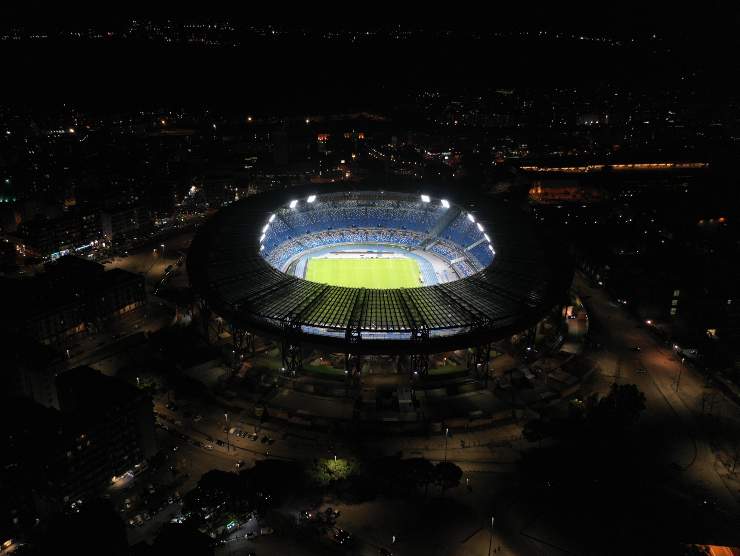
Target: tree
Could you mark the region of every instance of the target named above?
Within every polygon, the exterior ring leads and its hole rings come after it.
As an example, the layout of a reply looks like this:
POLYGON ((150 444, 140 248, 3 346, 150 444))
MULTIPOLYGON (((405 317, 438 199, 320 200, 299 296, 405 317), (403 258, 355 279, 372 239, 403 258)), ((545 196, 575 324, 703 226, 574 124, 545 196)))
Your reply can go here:
POLYGON ((425 497, 427 496, 429 484, 435 480, 435 467, 433 463, 424 458, 409 458, 411 459, 402 460, 404 469, 403 475, 407 478, 408 484, 412 484, 417 488, 423 488, 425 497))
POLYGON ((645 396, 634 384, 620 384, 614 383, 611 387, 609 394, 600 399, 590 410, 589 419, 594 425, 617 429, 625 429, 636 424, 642 412, 646 409, 645 396))
POLYGON ((242 472, 240 477, 251 496, 261 493, 268 495, 274 503, 278 503, 286 497, 295 492, 300 492, 306 484, 306 470, 301 463, 296 462, 272 459, 257 461, 253 467, 242 472))
POLYGON ((434 469, 435 475, 435 481, 440 487, 443 492, 448 489, 458 486, 463 474, 461 468, 452 462, 444 461, 436 464, 434 469))

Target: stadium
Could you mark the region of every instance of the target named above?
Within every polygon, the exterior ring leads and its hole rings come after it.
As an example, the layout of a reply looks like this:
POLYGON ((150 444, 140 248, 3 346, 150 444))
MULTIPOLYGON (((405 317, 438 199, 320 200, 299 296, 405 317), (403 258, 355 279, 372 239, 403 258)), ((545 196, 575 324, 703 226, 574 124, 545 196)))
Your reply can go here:
POLYGON ((564 253, 548 247, 537 235, 527 215, 506 203, 475 197, 464 198, 438 192, 349 190, 344 186, 306 186, 256 195, 232 204, 214 215, 198 232, 188 254, 187 267, 191 285, 199 298, 201 315, 223 319, 235 337, 258 335, 280 341, 284 371, 294 373, 301 370, 301 355, 308 347, 347 355, 347 373, 360 372, 350 361, 366 354, 407 355, 412 373, 425 375, 427 355, 472 347, 480 367, 490 343, 535 326, 545 315, 564 302, 573 271, 564 253))

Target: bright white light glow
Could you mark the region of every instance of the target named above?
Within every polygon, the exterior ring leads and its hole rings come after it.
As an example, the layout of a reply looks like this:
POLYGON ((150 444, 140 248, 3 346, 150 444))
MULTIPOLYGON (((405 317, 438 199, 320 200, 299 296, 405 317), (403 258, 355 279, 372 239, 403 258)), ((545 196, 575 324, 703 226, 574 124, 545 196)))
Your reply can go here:
POLYGON ((444 208, 449 208, 450 206, 449 202, 445 199, 443 199, 442 198, 441 203, 444 208))
POLYGON ((264 241, 265 237, 266 237, 264 233, 263 233, 260 238, 260 243, 264 241))
POLYGON ((495 255, 495 251, 492 245, 490 243, 488 246, 492 253, 495 255))
POLYGON ((484 238, 485 236, 486 241, 490 242, 491 241, 489 236, 488 235, 484 233, 484 238))
POLYGON ((263 245, 260 246, 260 251, 264 250, 265 246, 263 245))
POLYGON ((290 208, 292 209, 296 207, 298 203, 298 200, 292 200, 289 205, 290 208))
POLYGON ((269 227, 269 223, 267 224, 262 228, 262 232, 263 234, 267 231, 269 227))
POLYGON ((429 203, 431 199, 430 198, 428 195, 421 195, 421 200, 425 203, 429 203))
POLYGON ((469 213, 468 212, 467 217, 471 222, 475 222, 475 219, 471 213, 469 213))
POLYGON ((311 195, 307 198, 307 202, 309 203, 313 203, 316 199, 316 195, 311 195))
POLYGON ((483 226, 479 223, 477 223, 477 228, 478 226, 479 231, 483 232, 484 230, 483 226))
POLYGON ((269 219, 269 223, 272 223, 274 220, 276 216, 275 214, 272 214, 269 219))

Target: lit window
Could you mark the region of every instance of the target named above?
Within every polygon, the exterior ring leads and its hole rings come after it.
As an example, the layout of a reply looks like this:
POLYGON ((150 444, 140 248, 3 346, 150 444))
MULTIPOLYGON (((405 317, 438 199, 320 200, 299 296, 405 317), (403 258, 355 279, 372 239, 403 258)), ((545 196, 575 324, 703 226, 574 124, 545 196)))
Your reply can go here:
POLYGON ((475 222, 475 220, 474 216, 470 213, 468 213, 467 216, 468 220, 472 221, 470 222, 475 222))
POLYGON ((431 199, 430 198, 428 195, 421 195, 421 198, 422 202, 427 203, 429 203, 431 199))
POLYGON ((316 195, 311 195, 307 198, 307 202, 309 203, 313 203, 316 199, 316 195))
POLYGON ((671 305, 675 307, 678 303, 678 299, 673 299, 671 303, 671 305))
POLYGON ((680 295, 680 290, 677 289, 673 291, 673 297, 679 297, 680 295))
POLYGON ((670 310, 670 314, 673 316, 675 316, 677 313, 677 309, 675 308, 671 308, 670 310))
POLYGON ((296 207, 298 203, 298 200, 293 200, 289 203, 289 207, 292 209, 296 207))
POLYGON ((449 208, 450 206, 449 202, 445 199, 443 199, 442 198, 441 203, 444 208, 449 208))

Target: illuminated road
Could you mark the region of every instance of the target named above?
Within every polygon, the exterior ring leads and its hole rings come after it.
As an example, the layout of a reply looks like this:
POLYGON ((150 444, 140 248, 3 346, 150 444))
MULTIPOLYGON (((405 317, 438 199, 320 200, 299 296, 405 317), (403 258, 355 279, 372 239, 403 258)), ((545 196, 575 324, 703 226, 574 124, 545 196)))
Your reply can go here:
POLYGON ((740 420, 740 408, 723 397, 721 393, 705 386, 703 377, 691 368, 683 365, 671 349, 658 343, 643 323, 637 322, 621 307, 609 300, 602 289, 592 287, 586 278, 578 272, 575 280, 576 286, 593 318, 601 324, 600 339, 606 349, 597 353, 595 358, 601 370, 601 382, 597 388, 604 393, 613 381, 634 383, 645 393, 647 400, 646 420, 664 428, 666 436, 660 439, 666 446, 665 456, 683 469, 686 477, 716 499, 725 510, 737 512, 739 508, 737 500, 726 484, 722 475, 727 474, 710 447, 698 421, 708 395, 718 400, 717 407, 722 407, 723 417, 733 422, 740 420), (676 384, 679 373, 681 377, 677 393, 676 384), (640 352, 633 351, 633 346, 640 346, 640 352), (648 372, 636 372, 642 368, 648 372))

